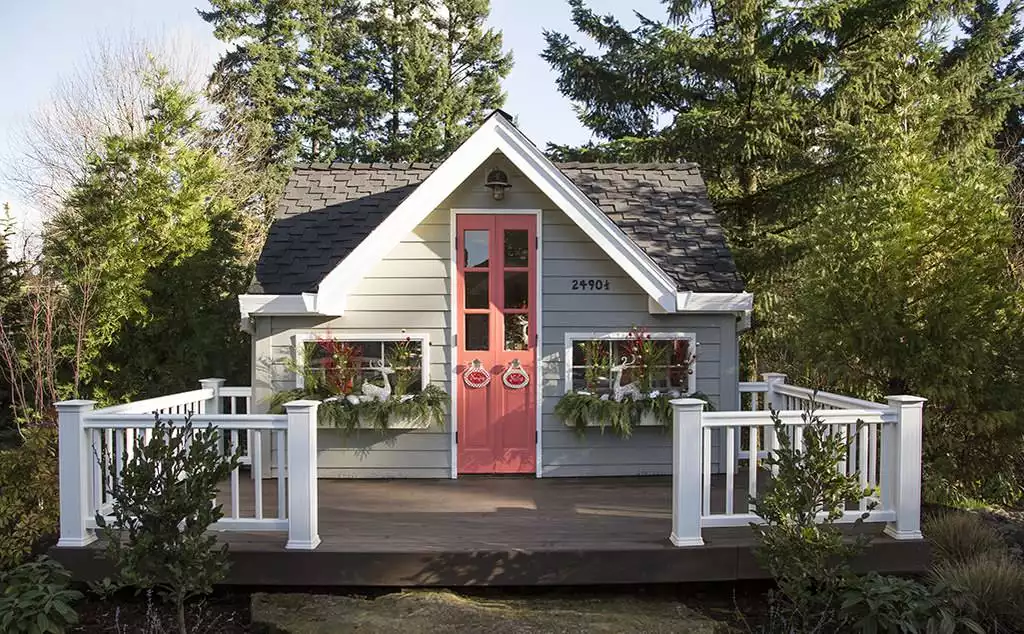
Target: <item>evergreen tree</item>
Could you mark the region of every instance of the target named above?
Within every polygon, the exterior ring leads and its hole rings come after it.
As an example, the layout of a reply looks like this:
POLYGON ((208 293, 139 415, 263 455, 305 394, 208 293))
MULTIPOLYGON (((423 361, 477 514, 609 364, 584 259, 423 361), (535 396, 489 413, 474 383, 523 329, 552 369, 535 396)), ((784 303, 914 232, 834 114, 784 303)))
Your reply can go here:
POLYGON ((90 158, 88 171, 71 193, 64 208, 44 228, 43 271, 61 283, 82 318, 84 337, 76 354, 83 374, 75 379, 77 390, 103 400, 188 389, 198 377, 212 375, 242 377, 247 359, 244 340, 238 330, 236 297, 247 281, 247 270, 239 256, 240 202, 233 199, 226 184, 231 175, 204 130, 195 97, 160 73, 152 78, 155 97, 143 131, 135 135, 115 135, 105 139, 103 151, 90 158))
POLYGON ((319 161, 342 160, 437 160, 449 154, 490 111, 504 103, 499 81, 511 70, 511 55, 501 53, 501 34, 483 26, 490 9, 487 0, 213 0, 211 10, 199 13, 215 27, 215 36, 233 46, 220 60, 212 78, 215 100, 231 112, 252 111, 252 125, 274 141, 265 164, 287 166, 295 159, 319 161))
POLYGON ((973 18, 976 30, 935 63, 936 77, 957 74, 964 80, 950 97, 968 105, 946 123, 950 133, 959 126, 964 140, 974 131, 990 135, 985 113, 999 111, 1014 96, 977 80, 992 77, 991 68, 981 65, 1005 45, 1006 26, 1019 12, 1017 6, 955 13, 963 4, 952 0, 903 0, 881 3, 870 0, 795 2, 791 0, 666 0, 668 23, 640 17, 640 26, 629 30, 611 16, 599 17, 580 0, 570 0, 575 26, 603 50, 595 55, 563 33, 546 32, 547 47, 543 55, 558 74, 559 89, 579 106, 581 121, 606 143, 581 148, 551 147, 556 158, 613 158, 623 160, 691 160, 700 163, 712 196, 729 225, 731 241, 745 274, 756 276, 798 257, 804 246, 793 242, 791 229, 813 219, 815 194, 856 167, 859 151, 834 133, 844 126, 866 125, 875 112, 886 112, 895 93, 903 89, 878 71, 901 54, 913 59, 919 49, 949 38, 948 27, 956 17, 973 18), (974 100, 960 98, 969 91, 974 100))
POLYGON ((445 158, 494 110, 503 104, 505 97, 499 82, 511 70, 512 54, 503 54, 501 34, 483 27, 489 12, 489 0, 375 0, 368 5, 365 32, 374 57, 379 61, 371 75, 371 84, 380 96, 382 116, 374 133, 375 141, 364 158, 370 160, 436 161, 445 158))

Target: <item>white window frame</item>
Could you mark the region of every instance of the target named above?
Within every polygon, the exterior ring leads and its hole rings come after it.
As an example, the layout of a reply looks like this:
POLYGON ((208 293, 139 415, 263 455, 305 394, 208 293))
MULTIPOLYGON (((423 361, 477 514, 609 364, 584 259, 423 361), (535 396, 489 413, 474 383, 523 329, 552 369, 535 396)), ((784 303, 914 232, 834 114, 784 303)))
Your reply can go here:
POLYGON ((293 335, 293 352, 295 364, 297 370, 295 380, 296 388, 304 388, 304 348, 307 343, 325 339, 336 341, 358 343, 403 341, 407 339, 421 342, 421 389, 426 387, 430 382, 430 339, 428 333, 408 333, 400 332, 366 333, 305 332, 293 335))
MULTIPOLYGON (((579 341, 594 340, 623 341, 630 338, 630 331, 616 331, 614 332, 566 332, 564 338, 564 358, 563 393, 567 394, 572 391, 573 382, 572 375, 573 368, 572 357, 575 342, 579 341)), ((694 332, 663 332, 645 331, 645 335, 649 335, 652 340, 677 340, 684 339, 689 341, 689 347, 694 360, 688 378, 687 395, 697 392, 697 363, 699 343, 694 332)), ((613 364, 619 360, 610 360, 613 364)))

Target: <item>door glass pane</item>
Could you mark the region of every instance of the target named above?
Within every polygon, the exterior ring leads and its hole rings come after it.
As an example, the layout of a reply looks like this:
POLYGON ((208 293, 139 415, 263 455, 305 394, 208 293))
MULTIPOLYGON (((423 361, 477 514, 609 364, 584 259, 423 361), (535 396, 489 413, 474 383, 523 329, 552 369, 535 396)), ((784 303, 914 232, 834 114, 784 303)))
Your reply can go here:
POLYGON ((505 230, 504 235, 504 244, 505 266, 514 267, 527 267, 529 264, 529 230, 505 230))
POLYGON ((504 308, 509 309, 522 309, 528 307, 529 291, 529 272, 504 272, 504 308))
POLYGON ((527 347, 529 319, 527 314, 517 313, 517 314, 504 314, 504 328, 505 332, 504 337, 504 350, 525 350, 527 347))
POLYGON ((465 273, 465 308, 481 309, 489 307, 489 273, 485 271, 469 271, 465 273))
POLYGON ((465 316, 466 350, 489 350, 489 314, 467 314, 465 316))
POLYGON ((489 258, 489 232, 486 230, 468 230, 464 232, 464 265, 467 267, 487 267, 489 258))

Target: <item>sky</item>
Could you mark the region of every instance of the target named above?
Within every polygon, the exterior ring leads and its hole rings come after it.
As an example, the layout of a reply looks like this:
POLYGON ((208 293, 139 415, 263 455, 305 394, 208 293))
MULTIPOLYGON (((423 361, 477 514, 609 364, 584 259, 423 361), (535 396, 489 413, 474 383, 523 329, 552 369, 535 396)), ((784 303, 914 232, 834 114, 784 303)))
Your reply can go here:
MULTIPOLYGON (((15 161, 19 153, 18 135, 26 119, 47 100, 62 76, 66 77, 79 67, 84 56, 105 39, 142 38, 170 42, 196 56, 201 63, 211 67, 225 47, 212 36, 212 29, 195 13, 207 0, 0 0, 0 86, 6 87, 0 99, 0 157, 15 161)), ((574 144, 588 141, 591 135, 578 123, 569 101, 556 90, 554 73, 539 56, 544 46, 543 29, 574 33, 566 0, 491 0, 490 26, 503 31, 505 49, 513 51, 515 66, 503 84, 508 96, 505 109, 516 117, 520 128, 541 148, 549 141, 574 144)), ((598 12, 615 14, 626 24, 635 24, 633 10, 652 18, 665 15, 660 0, 588 0, 588 4, 598 12)), ((9 202, 18 222, 30 232, 38 228, 39 214, 6 183, 0 172, 0 203, 9 202)))

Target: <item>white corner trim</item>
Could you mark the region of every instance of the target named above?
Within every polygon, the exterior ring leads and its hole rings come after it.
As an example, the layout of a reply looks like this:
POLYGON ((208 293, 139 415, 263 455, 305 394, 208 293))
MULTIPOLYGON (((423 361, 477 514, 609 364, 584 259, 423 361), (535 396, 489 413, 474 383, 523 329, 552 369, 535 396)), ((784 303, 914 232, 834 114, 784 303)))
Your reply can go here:
POLYGON ((374 342, 397 341, 408 339, 421 342, 421 386, 426 387, 430 382, 430 338, 428 333, 410 333, 399 331, 361 334, 328 332, 304 332, 293 335, 293 361, 297 371, 295 375, 296 388, 304 388, 304 375, 302 371, 304 360, 303 349, 306 343, 324 338, 336 341, 355 342, 374 342))
MULTIPOLYGON (((623 341, 629 338, 630 333, 625 331, 617 331, 615 332, 568 332, 564 333, 563 380, 563 393, 568 394, 572 389, 572 376, 573 370, 572 359, 574 342, 590 340, 608 340, 623 341)), ((694 358, 694 365, 688 379, 687 391, 691 394, 697 391, 697 368, 696 361, 698 360, 700 344, 697 340, 696 333, 690 332, 648 332, 651 339, 658 340, 675 340, 684 339, 690 342, 691 353, 694 358)))
POLYGON ((753 295, 747 292, 733 293, 704 293, 688 291, 678 293, 675 312, 745 312, 753 309, 753 295))
POLYGON ((633 279, 650 296, 666 310, 675 311, 676 287, 670 277, 661 269, 609 219, 517 129, 503 117, 492 115, 445 161, 429 176, 343 260, 320 282, 317 295, 319 310, 332 313, 343 310, 345 298, 369 272, 407 233, 413 229, 496 151, 500 151, 560 209, 569 217, 633 279))

